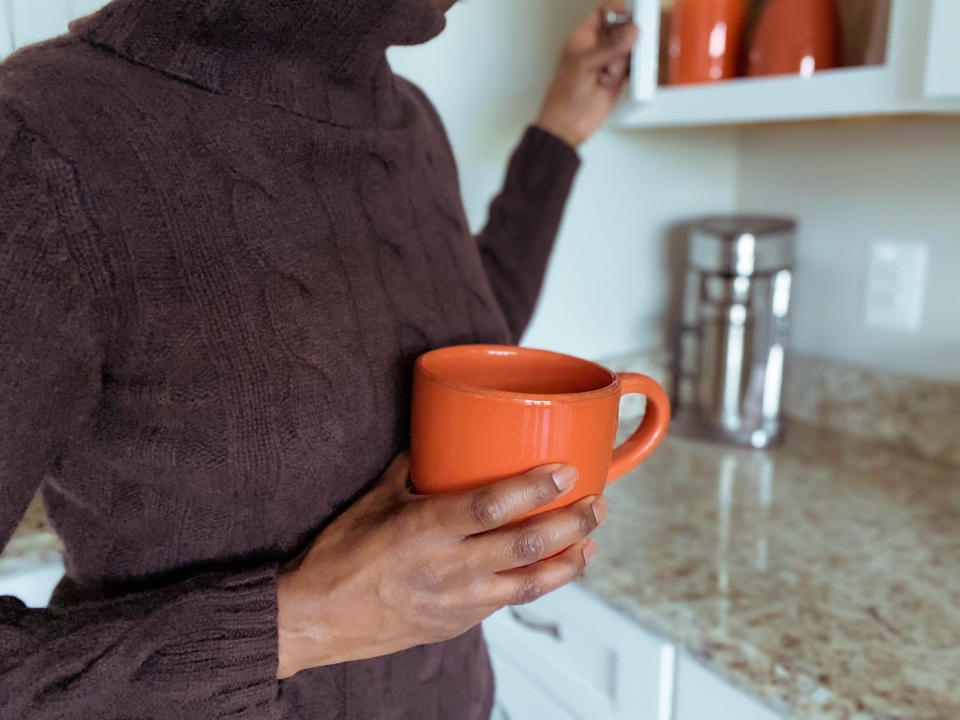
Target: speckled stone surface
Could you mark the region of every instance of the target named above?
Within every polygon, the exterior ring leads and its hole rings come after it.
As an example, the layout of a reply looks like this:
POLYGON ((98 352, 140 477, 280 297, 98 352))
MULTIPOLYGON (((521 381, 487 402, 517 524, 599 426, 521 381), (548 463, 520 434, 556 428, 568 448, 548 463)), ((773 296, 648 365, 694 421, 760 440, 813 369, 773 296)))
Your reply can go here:
POLYGON ((62 544, 50 527, 39 494, 32 502, 7 546, 0 555, 0 573, 10 573, 33 569, 39 566, 58 562, 62 556, 62 544))
MULTIPOLYGON (((906 453, 960 465, 960 374, 956 381, 937 381, 846 364, 836 360, 790 351, 784 387, 785 411, 789 418, 891 444, 906 453)), ((617 371, 633 371, 648 374, 669 389, 672 383, 670 354, 660 349, 606 360, 603 364, 617 371)), ((642 414, 642 399, 626 398, 623 407, 625 417, 642 414)))
POLYGON ((913 458, 889 446, 794 423, 784 447, 769 452, 738 449, 670 437, 639 470, 608 488, 611 516, 596 536, 600 548, 581 584, 650 630, 682 646, 704 664, 789 717, 808 719, 956 720, 960 710, 960 467, 913 458))
POLYGON ((789 359, 785 389, 785 405, 790 416, 815 424, 891 443, 909 453, 960 464, 960 382, 938 382, 848 365, 831 360, 793 353, 789 359))

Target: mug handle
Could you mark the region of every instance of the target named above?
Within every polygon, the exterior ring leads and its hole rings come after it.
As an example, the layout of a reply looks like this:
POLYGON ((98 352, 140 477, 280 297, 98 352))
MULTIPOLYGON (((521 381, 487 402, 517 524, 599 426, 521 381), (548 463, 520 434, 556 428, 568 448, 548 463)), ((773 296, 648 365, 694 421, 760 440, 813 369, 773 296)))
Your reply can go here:
POLYGON ((621 380, 621 397, 630 394, 644 395, 647 399, 646 411, 640 427, 621 445, 614 449, 607 479, 608 484, 632 470, 645 460, 657 447, 665 435, 670 422, 671 408, 667 394, 659 384, 647 376, 633 373, 618 373, 621 380))

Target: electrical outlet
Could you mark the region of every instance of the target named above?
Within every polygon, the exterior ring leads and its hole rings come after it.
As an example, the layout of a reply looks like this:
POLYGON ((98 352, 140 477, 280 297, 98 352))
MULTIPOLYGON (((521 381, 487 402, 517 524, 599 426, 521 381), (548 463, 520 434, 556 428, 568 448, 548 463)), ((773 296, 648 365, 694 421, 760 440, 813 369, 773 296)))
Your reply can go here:
POLYGON ((867 326, 880 329, 914 332, 918 330, 922 320, 929 252, 926 244, 920 242, 902 241, 876 241, 871 245, 866 284, 865 318, 867 326))

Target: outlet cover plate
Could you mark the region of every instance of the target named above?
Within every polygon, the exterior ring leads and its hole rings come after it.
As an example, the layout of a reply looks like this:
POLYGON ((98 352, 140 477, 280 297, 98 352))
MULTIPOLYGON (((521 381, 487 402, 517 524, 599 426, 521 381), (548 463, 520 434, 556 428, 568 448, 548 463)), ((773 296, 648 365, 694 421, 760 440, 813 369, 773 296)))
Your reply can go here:
POLYGON ((871 243, 866 282, 865 319, 868 327, 879 329, 909 332, 916 332, 921 326, 926 288, 929 254, 928 246, 923 242, 896 240, 879 240, 871 243))

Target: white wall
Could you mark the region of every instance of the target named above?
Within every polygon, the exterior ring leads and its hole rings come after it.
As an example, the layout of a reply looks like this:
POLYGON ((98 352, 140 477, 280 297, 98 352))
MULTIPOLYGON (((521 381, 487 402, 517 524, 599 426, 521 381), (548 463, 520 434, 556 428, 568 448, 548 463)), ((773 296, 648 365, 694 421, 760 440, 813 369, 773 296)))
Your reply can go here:
POLYGON ((14 48, 28 45, 66 32, 68 21, 96 11, 105 4, 106 0, 0 0, 0 59, 14 48))
POLYGON ((795 301, 794 345, 799 350, 855 363, 933 378, 960 380, 960 119, 899 119, 750 129, 744 132, 741 143, 741 175, 738 192, 741 209, 784 212, 801 220, 795 301), (916 334, 871 329, 864 324, 864 286, 870 240, 874 239, 900 239, 926 242, 930 250, 930 266, 922 325, 916 334))
MULTIPOLYGON (((732 211, 735 203, 737 151, 735 130, 686 130, 665 132, 631 133, 601 132, 582 149, 584 163, 572 197, 536 317, 524 340, 525 344, 601 358, 661 345, 665 312, 671 288, 664 236, 669 223, 692 214, 732 211)), ((448 30, 427 46, 397 49, 390 53, 395 70, 420 84, 435 102, 448 128, 460 166, 465 203, 474 228, 483 224, 487 204, 500 184, 509 154, 526 124, 534 120, 567 32, 595 5, 589 0, 465 0, 450 12, 448 30)))

